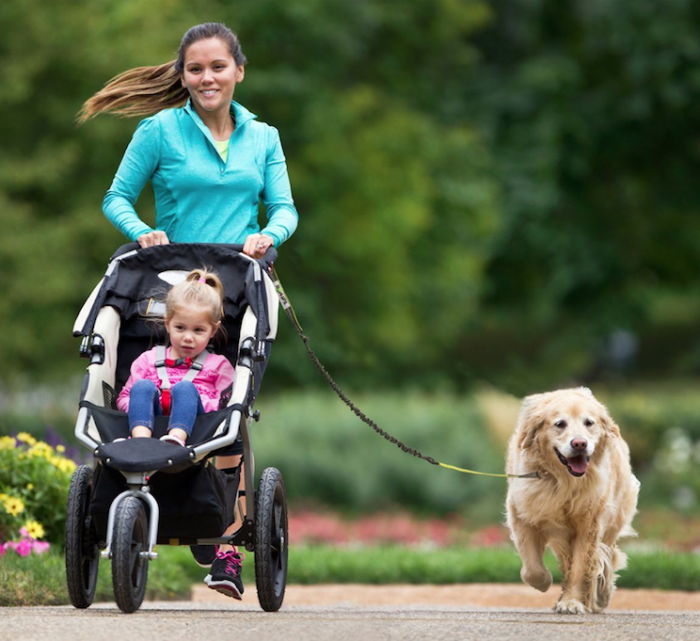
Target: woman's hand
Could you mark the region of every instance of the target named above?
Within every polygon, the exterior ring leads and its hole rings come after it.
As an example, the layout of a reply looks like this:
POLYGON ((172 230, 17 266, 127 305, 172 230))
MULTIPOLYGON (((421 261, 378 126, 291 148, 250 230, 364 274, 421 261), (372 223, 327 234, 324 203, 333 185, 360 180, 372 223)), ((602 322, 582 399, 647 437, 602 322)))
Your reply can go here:
POLYGON ((170 243, 170 242, 165 232, 161 231, 153 231, 142 235, 137 238, 138 244, 143 248, 159 245, 165 245, 170 243))
POLYGON ((263 234, 251 234, 246 239, 243 249, 243 253, 254 258, 258 259, 263 257, 269 247, 273 246, 274 242, 272 238, 263 234))

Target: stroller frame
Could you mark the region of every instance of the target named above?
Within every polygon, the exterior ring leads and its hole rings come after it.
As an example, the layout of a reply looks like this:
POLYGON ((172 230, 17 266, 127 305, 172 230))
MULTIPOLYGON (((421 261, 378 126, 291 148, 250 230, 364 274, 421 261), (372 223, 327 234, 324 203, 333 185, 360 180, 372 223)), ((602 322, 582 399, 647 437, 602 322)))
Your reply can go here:
MULTIPOLYGON (((265 611, 275 611, 281 607, 285 591, 288 549, 286 493, 281 473, 273 467, 263 471, 256 491, 254 484, 254 469, 250 433, 251 422, 260 418, 253 406, 277 327, 277 294, 269 273, 277 252, 271 249, 261 262, 242 254, 242 246, 189 244, 163 246, 141 250, 135 243, 121 247, 110 260, 106 273, 82 309, 74 327, 74 336, 82 336, 81 355, 91 359, 83 385, 75 432, 76 439, 94 453, 97 473, 88 466, 78 466, 69 491, 66 530, 66 565, 69 594, 74 607, 88 608, 94 597, 99 558, 111 559, 115 599, 121 611, 132 612, 139 608, 144 597, 148 562, 157 558, 156 545, 205 545, 230 544, 254 551, 259 604, 265 611), (122 318, 135 314, 133 301, 123 303, 119 298, 124 264, 138 263, 126 269, 139 273, 138 264, 146 264, 151 257, 165 256, 167 265, 183 256, 187 271, 205 264, 200 259, 209 252, 233 256, 245 281, 234 318, 241 318, 236 352, 229 346, 226 354, 233 362, 236 372, 228 406, 214 413, 198 416, 193 433, 205 438, 183 448, 154 438, 109 442, 124 434, 126 414, 101 406, 99 396, 116 395, 117 353, 107 334, 118 335, 122 318), (213 487, 206 501, 215 516, 194 517, 206 531, 205 537, 194 534, 189 522, 182 531, 176 514, 163 524, 152 478, 156 473, 162 499, 170 481, 182 473, 199 475, 198 480, 212 478, 213 487), (232 475, 215 470, 208 459, 238 440, 242 441, 242 463, 232 475), (236 512, 240 514, 241 527, 232 535, 214 535, 238 520, 236 512), (106 526, 98 504, 106 505, 104 496, 98 497, 100 487, 108 487, 106 526), (237 489, 242 468, 245 481, 245 493, 237 489), (245 516, 238 500, 241 496, 245 498, 245 516), (119 491, 116 476, 127 489, 119 491)), ((157 417, 153 436, 167 428, 167 417, 157 417)), ((197 506, 195 489, 190 500, 197 506)), ((198 487, 210 488, 204 480, 198 487)))

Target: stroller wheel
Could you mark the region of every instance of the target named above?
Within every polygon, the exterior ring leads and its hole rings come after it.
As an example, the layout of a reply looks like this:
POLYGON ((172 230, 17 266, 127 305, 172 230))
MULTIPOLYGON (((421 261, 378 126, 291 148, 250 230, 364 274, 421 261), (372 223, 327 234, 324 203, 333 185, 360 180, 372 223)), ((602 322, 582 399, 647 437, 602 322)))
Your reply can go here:
POLYGON ((148 550, 148 523, 145 506, 138 498, 132 496, 124 498, 119 504, 115 516, 112 546, 112 575, 115 600, 119 608, 126 613, 134 612, 139 608, 144 598, 148 571, 148 559, 140 554, 148 550))
POLYGON ((281 473, 276 468, 266 468, 262 473, 258 486, 255 526, 256 535, 255 556, 256 585, 260 604, 264 611, 273 612, 279 610, 283 602, 286 585, 288 561, 288 529, 286 491, 281 473))
POLYGON ((87 608, 92 604, 96 588, 100 557, 95 530, 88 512, 93 490, 93 471, 88 465, 81 465, 75 471, 72 477, 68 495, 66 523, 66 541, 65 556, 67 585, 70 601, 75 608, 87 608))

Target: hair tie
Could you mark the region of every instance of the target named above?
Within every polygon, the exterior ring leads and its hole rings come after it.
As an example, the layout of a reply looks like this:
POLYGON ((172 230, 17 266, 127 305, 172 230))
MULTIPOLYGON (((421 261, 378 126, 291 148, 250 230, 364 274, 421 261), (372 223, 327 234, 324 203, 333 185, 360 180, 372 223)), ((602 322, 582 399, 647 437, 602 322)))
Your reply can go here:
POLYGON ((206 284, 206 278, 202 277, 201 276, 198 280, 198 282, 206 284))

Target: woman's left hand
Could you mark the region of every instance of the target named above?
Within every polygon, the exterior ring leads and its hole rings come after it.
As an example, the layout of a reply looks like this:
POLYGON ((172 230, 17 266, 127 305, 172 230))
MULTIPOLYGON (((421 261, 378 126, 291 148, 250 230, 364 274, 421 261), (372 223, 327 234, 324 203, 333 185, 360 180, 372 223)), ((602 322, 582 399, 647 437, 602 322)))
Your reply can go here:
POLYGON ((246 239, 243 249, 243 253, 257 259, 264 257, 265 254, 269 247, 273 246, 274 242, 272 238, 263 234, 251 234, 246 239))

